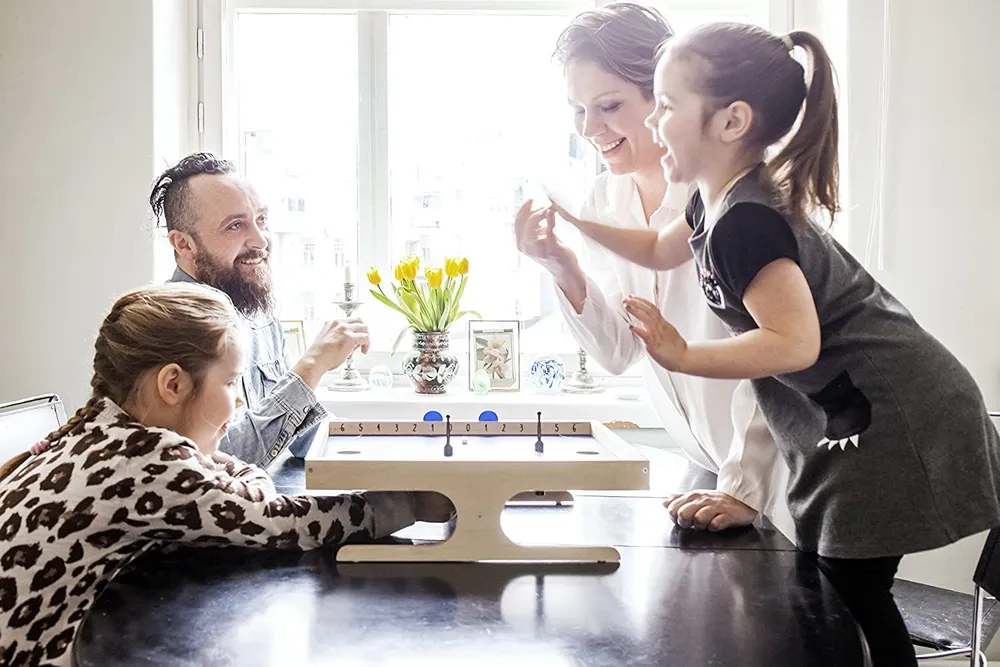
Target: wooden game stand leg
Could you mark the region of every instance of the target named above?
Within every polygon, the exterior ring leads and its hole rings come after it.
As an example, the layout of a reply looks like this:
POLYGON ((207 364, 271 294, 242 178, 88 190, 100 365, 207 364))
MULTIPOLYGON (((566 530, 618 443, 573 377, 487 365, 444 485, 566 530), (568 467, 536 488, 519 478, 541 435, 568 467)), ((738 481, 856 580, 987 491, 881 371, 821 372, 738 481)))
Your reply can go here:
POLYGON ((618 569, 619 563, 593 563, 585 562, 541 563, 537 562, 515 563, 459 564, 443 567, 438 563, 421 562, 413 563, 354 563, 336 563, 337 575, 351 579, 408 580, 432 579, 446 586, 454 596, 472 596, 484 602, 499 604, 511 582, 517 579, 531 577, 537 581, 548 576, 569 575, 611 575, 618 569))
POLYGON ((511 496, 511 491, 485 488, 476 490, 438 490, 450 498, 457 511, 457 522, 454 532, 445 540, 437 543, 413 545, 376 544, 372 545, 350 544, 342 546, 337 553, 337 562, 436 562, 527 561, 616 563, 620 561, 620 553, 614 547, 596 546, 521 545, 511 541, 502 530, 500 516, 506 502, 511 496))

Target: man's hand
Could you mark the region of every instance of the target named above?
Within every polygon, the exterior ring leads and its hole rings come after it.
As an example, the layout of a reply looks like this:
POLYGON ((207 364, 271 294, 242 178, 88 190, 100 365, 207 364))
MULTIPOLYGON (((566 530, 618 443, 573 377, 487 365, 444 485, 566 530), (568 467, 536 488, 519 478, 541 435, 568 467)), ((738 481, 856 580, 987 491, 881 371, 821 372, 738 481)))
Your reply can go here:
POLYGON ((725 493, 713 490, 695 490, 686 493, 669 496, 663 503, 671 517, 679 527, 716 532, 730 528, 750 526, 756 518, 758 512, 744 503, 725 493))
POLYGON ((355 349, 360 349, 362 353, 367 353, 370 343, 367 326, 358 318, 352 318, 347 320, 330 322, 325 325, 302 357, 292 370, 302 378, 313 390, 317 387, 323 374, 340 366, 355 349))

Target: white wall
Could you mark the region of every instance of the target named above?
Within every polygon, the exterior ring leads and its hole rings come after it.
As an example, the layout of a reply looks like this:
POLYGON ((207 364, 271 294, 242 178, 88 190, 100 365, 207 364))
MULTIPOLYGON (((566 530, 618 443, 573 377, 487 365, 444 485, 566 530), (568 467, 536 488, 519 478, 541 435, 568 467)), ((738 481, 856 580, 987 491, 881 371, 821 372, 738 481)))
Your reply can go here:
MULTIPOLYGON (((842 140, 841 157, 845 179, 842 192, 849 249, 911 310, 918 320, 964 362, 978 381, 991 408, 1000 410, 1000 298, 995 295, 1000 231, 991 184, 996 157, 1000 155, 1000 130, 990 111, 1000 105, 1000 55, 992 45, 1000 18, 1000 1, 989 0, 796 0, 795 27, 816 31, 825 42, 839 72, 842 140), (877 153, 880 125, 879 89, 888 3, 888 120, 885 137, 886 156, 881 211, 879 204, 877 153), (882 223, 882 246, 872 225, 873 217, 882 223)), ((978 535, 935 551, 905 556, 898 576, 937 586, 971 592, 971 576, 986 536, 978 535)), ((989 650, 991 660, 1000 659, 1000 641, 989 650)))
MULTIPOLYGON (((1000 2, 993 0, 817 0, 828 16, 834 6, 846 7, 846 95, 849 102, 847 152, 849 247, 885 286, 903 301, 922 325, 949 347, 974 375, 992 409, 1000 409, 1000 297, 997 293, 1000 238, 994 182, 996 160, 1000 153, 1000 127, 993 117, 1000 104, 1000 53, 995 49, 996 29, 1000 24, 1000 2), (876 204, 879 74, 882 62, 884 2, 889 2, 889 64, 888 111, 883 212, 879 217, 876 204), (876 242, 868 252, 873 207, 882 225, 882 247, 876 242)), ((976 536, 942 549, 904 557, 899 576, 966 592, 985 536, 976 536)), ((993 647, 990 659, 1000 658, 1000 647, 993 647)))
MULTIPOLYGON (((1000 300, 995 291, 1000 238, 994 185, 996 156, 1000 155, 1000 129, 990 111, 1000 106, 1000 55, 995 48, 995 28, 1000 25, 1000 3, 995 0, 898 0, 889 5, 890 76, 883 228, 882 270, 878 270, 878 252, 871 257, 870 271, 903 301, 921 323, 955 353, 976 377, 990 406, 1000 410, 1000 300)), ((851 249, 863 258, 870 227, 874 181, 878 84, 872 73, 879 70, 882 48, 882 2, 851 0, 848 27, 852 134, 849 174, 852 191, 851 249)), ((984 538, 976 537, 937 551, 905 557, 900 575, 959 590, 971 590, 970 578, 984 538)))
POLYGON ((996 50, 997 29, 1000 25, 1000 3, 995 0, 909 0, 893 4, 891 20, 892 57, 888 141, 884 271, 879 277, 908 304, 916 316, 967 364, 981 385, 989 404, 1000 410, 1000 299, 997 295, 997 250, 1000 246, 1000 227, 997 223, 996 160, 1000 153, 1000 130, 994 112, 1000 105, 1000 52, 996 50))
MULTIPOLYGON (((155 110, 166 124, 177 124, 179 91, 184 87, 161 76, 154 94, 154 0, 3 0, 0 4, 0 281, 0 307, 4 325, 0 330, 0 401, 51 391, 59 392, 72 409, 88 398, 93 339, 101 319, 118 294, 153 280, 152 247, 145 196, 163 155, 177 151, 184 129, 157 133, 155 110)), ((173 31, 183 20, 185 0, 175 0, 179 8, 155 8, 173 31)), ((160 39, 159 57, 166 57, 171 49, 160 39)))
MULTIPOLYGON (((1000 322, 1000 301, 992 290, 997 281, 995 250, 1000 242, 995 196, 995 161, 1000 151, 1000 129, 991 112, 1000 104, 1000 55, 995 48, 995 30, 1000 24, 1000 3, 995 0, 897 0, 890 5, 890 75, 882 264, 880 271, 874 255, 868 268, 909 307, 919 321, 958 355, 976 377, 990 405, 1000 409, 1000 346, 995 333, 1000 322)), ((877 73, 881 56, 882 1, 851 0, 849 22, 850 47, 851 137, 850 184, 853 189, 851 250, 864 259, 869 230, 875 172, 877 73)))
MULTIPOLYGON (((198 83, 197 59, 193 57, 196 47, 196 6, 188 0, 153 0, 153 43, 154 149, 151 173, 157 175, 197 147, 197 127, 196 106, 198 83)), ((155 228, 150 214, 149 231, 157 240, 154 244, 153 280, 165 281, 173 271, 175 264, 172 250, 165 240, 165 231, 155 228)))

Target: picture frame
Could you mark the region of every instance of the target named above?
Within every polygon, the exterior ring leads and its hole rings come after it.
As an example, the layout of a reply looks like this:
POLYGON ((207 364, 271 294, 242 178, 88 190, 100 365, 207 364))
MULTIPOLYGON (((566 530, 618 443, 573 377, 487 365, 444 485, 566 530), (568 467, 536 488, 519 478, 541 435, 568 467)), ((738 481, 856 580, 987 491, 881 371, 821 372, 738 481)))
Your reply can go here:
POLYGON ((468 352, 469 356, 468 373, 468 385, 471 392, 474 377, 478 370, 485 370, 490 378, 490 391, 519 391, 521 386, 520 349, 520 334, 521 322, 517 320, 469 320, 468 325, 468 352))
POLYGON ((282 320, 281 323, 285 344, 286 361, 293 363, 299 359, 306 350, 306 344, 304 320, 282 320))

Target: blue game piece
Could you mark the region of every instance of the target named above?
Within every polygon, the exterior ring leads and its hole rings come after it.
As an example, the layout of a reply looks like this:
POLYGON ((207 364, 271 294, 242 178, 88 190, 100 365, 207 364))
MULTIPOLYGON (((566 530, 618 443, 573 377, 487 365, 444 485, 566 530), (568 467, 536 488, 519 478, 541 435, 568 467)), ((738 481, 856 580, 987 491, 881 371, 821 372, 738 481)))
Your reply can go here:
POLYGON ((433 410, 427 412, 423 417, 423 421, 427 422, 431 422, 435 421, 438 422, 443 421, 443 416, 437 411, 433 410))
POLYGON ((498 421, 498 416, 494 411, 490 410, 486 410, 481 413, 477 419, 481 422, 494 422, 498 421))

